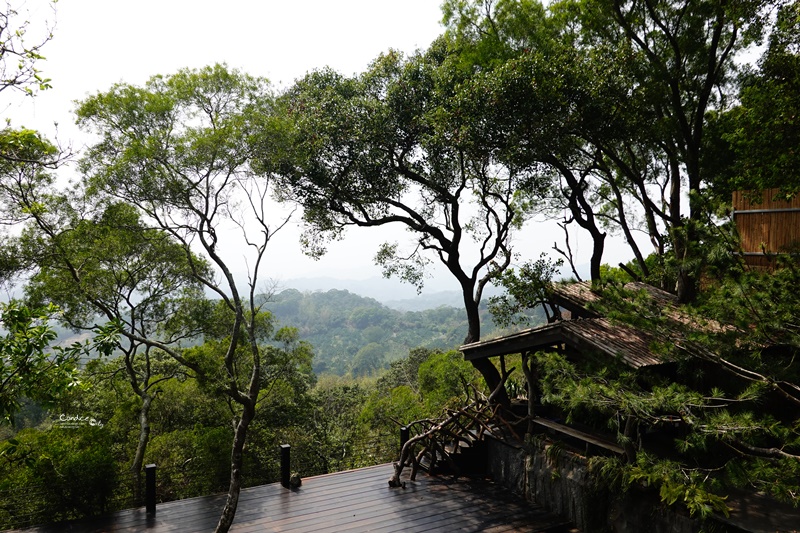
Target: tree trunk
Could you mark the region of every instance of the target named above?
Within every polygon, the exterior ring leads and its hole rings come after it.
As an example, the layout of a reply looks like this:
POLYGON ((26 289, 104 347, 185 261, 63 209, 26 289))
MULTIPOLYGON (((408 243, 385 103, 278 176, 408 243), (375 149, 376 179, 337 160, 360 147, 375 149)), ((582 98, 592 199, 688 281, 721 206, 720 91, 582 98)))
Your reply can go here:
POLYGON ((676 243, 675 250, 678 260, 679 269, 677 277, 676 292, 680 303, 691 303, 695 301, 698 295, 698 278, 696 270, 692 263, 697 260, 696 253, 691 244, 696 243, 697 237, 691 220, 687 225, 682 228, 686 231, 680 237, 680 246, 676 243))
MULTIPOLYGON (((463 287, 462 289, 468 323, 468 332, 463 344, 477 342, 480 340, 480 325, 479 304, 473 299, 471 287, 463 287)), ((495 391, 501 382, 501 376, 497 369, 488 358, 471 360, 472 365, 480 372, 490 391, 495 391)), ((505 390, 500 390, 496 396, 497 402, 505 407, 510 407, 510 400, 505 390)))
POLYGON ((628 223, 628 218, 625 213, 623 196, 621 191, 617 185, 613 180, 608 180, 616 198, 619 223, 623 231, 624 236, 629 247, 634 254, 637 263, 641 271, 643 277, 647 278, 650 274, 644 257, 638 245, 635 240, 632 232, 628 223))
POLYGON ((241 418, 236 428, 235 433, 231 456, 231 474, 229 490, 225 506, 220 517, 215 533, 227 533, 233 522, 237 508, 242 482, 243 451, 248 428, 255 415, 255 401, 251 401, 244 406, 241 418))
POLYGON ((140 421, 140 429, 139 438, 136 451, 133 462, 131 466, 131 472, 137 477, 137 481, 135 485, 134 496, 136 501, 140 501, 142 496, 141 491, 141 476, 145 453, 149 439, 150 432, 149 419, 149 412, 153 399, 151 395, 145 393, 141 395, 143 402, 139 415, 140 421))
POLYGON ((599 227, 592 207, 584 193, 584 179, 578 180, 573 171, 555 157, 546 158, 544 162, 551 164, 561 173, 568 185, 568 189, 564 191, 566 201, 574 219, 579 226, 589 231, 593 241, 593 250, 590 262, 590 275, 593 282, 600 281, 600 269, 604 248, 604 242, 606 235, 599 227))
POLYGON ((595 229, 589 229, 593 240, 593 250, 590 262, 590 274, 592 282, 599 282, 601 279, 601 268, 604 249, 604 242, 606 234, 595 229))
POLYGON ((522 369, 526 379, 528 398, 528 418, 527 433, 531 436, 534 432, 534 424, 536 400, 538 395, 537 386, 537 380, 538 376, 535 374, 533 358, 531 357, 530 352, 523 352, 521 361, 522 369))

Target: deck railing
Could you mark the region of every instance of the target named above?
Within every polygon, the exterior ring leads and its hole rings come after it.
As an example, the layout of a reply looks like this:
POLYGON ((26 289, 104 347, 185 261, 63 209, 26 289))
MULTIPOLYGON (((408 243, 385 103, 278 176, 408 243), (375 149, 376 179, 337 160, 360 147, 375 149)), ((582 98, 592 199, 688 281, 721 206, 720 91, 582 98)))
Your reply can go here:
POLYGON ((136 507, 142 504, 144 491, 143 478, 129 474, 118 474, 109 479, 104 479, 99 484, 96 479, 86 480, 78 478, 62 480, 53 480, 45 484, 17 486, 0 490, 0 530, 25 527, 37 524, 63 521, 103 514, 122 509, 136 507))
MULTIPOLYGON (((188 461, 179 466, 167 467, 156 465, 148 471, 137 475, 126 473, 102 480, 102 487, 96 480, 88 482, 80 479, 67 479, 53 480, 45 485, 16 486, 8 489, 0 489, 0 530, 71 520, 115 512, 123 509, 154 506, 159 503, 218 493, 227 491, 230 478, 229 462, 223 460, 211 470, 207 465, 188 461), (149 474, 155 482, 150 486, 149 497, 145 481, 149 474)), ((328 445, 306 442, 291 445, 290 459, 283 467, 286 471, 306 477, 375 465, 395 460, 399 454, 400 440, 398 433, 375 435, 355 440, 332 448, 328 445)), ((272 456, 258 460, 247 458, 243 473, 243 486, 248 487, 273 483, 281 481, 281 452, 277 446, 272 456)))

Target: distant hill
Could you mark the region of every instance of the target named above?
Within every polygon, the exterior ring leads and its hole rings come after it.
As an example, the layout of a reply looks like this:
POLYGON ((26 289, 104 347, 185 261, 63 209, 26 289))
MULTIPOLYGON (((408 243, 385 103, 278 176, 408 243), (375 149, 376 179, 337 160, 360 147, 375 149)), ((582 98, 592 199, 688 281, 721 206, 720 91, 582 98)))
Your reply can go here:
MULTIPOLYGON (((410 349, 417 347, 452 349, 460 345, 466 336, 467 328, 465 314, 462 308, 445 306, 417 311, 401 311, 389 308, 372 298, 363 297, 348 291, 335 289, 324 292, 304 292, 294 289, 288 289, 274 295, 265 307, 271 311, 280 325, 297 326, 303 339, 313 344, 316 353, 314 370, 319 373, 366 375, 386 366, 392 361, 407 356, 410 349)), ((495 327, 485 306, 481 310, 483 320, 482 329, 484 336, 490 336, 495 327)))
MULTIPOLYGON (((278 290, 291 288, 304 292, 323 292, 334 289, 339 290, 346 290, 352 293, 374 299, 387 307, 402 311, 421 311, 442 306, 461 308, 463 304, 462 294, 459 290, 437 289, 434 280, 429 280, 421 294, 417 294, 415 287, 394 279, 374 278, 355 280, 316 277, 318 278, 302 278, 286 280, 279 283, 278 290)), ((484 297, 500 294, 501 290, 489 285, 484 291, 484 297)))
MULTIPOLYGON (((314 369, 316 373, 368 375, 388 366, 392 361, 407 356, 410 350, 417 347, 439 348, 447 350, 456 348, 462 344, 467 332, 467 322, 458 291, 445 291, 382 303, 375 299, 341 289, 302 291, 292 288, 273 294, 265 305, 275 318, 278 326, 297 326, 302 339, 311 343, 315 350, 314 369)), ((89 339, 92 334, 87 332, 76 333, 53 322, 58 338, 56 344, 65 345, 89 339)), ((482 338, 500 335, 485 304, 480 309, 482 321, 482 338)))
MULTIPOLYGON (((362 296, 371 297, 385 304, 387 301, 413 299, 417 298, 416 289, 412 286, 394 279, 389 279, 378 277, 363 279, 342 279, 330 277, 315 277, 311 278, 301 278, 280 280, 277 289, 281 290, 296 289, 302 292, 325 292, 331 290, 345 290, 362 296)), ((431 288, 427 287, 426 292, 430 292, 431 288)))

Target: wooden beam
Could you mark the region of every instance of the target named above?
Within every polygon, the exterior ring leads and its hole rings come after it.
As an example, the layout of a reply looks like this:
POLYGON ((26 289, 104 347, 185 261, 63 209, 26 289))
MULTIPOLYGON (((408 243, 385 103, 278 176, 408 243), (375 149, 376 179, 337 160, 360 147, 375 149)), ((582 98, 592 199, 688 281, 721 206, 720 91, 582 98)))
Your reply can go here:
POLYGON ((617 454, 625 454, 622 447, 605 439, 599 437, 568 426, 555 422, 551 420, 539 417, 534 417, 533 422, 538 425, 545 427, 588 443, 592 444, 610 451, 617 454))
POLYGON ((458 349, 464 354, 465 360, 473 360, 528 351, 534 351, 562 344, 564 340, 562 333, 561 323, 556 323, 527 330, 505 337, 464 345, 458 349))

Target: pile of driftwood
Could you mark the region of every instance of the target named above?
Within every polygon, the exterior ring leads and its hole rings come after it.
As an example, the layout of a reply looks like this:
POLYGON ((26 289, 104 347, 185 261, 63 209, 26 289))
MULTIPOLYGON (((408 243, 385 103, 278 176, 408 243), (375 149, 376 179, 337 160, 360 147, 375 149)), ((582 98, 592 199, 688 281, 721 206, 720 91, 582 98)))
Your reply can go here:
POLYGON ((470 446, 481 439, 485 433, 500 432, 519 438, 511 424, 504 419, 501 406, 493 401, 495 397, 504 384, 508 374, 504 373, 505 377, 495 391, 488 397, 473 389, 474 399, 461 409, 448 409, 441 419, 421 419, 407 425, 410 434, 416 434, 403 445, 399 461, 394 463, 394 474, 388 483, 390 487, 405 487, 405 483, 400 481, 400 476, 406 465, 411 467, 410 480, 413 481, 425 458, 429 463, 427 467, 431 472, 435 467, 437 462, 444 461, 456 476, 460 471, 453 458, 453 454, 462 446, 470 446))

